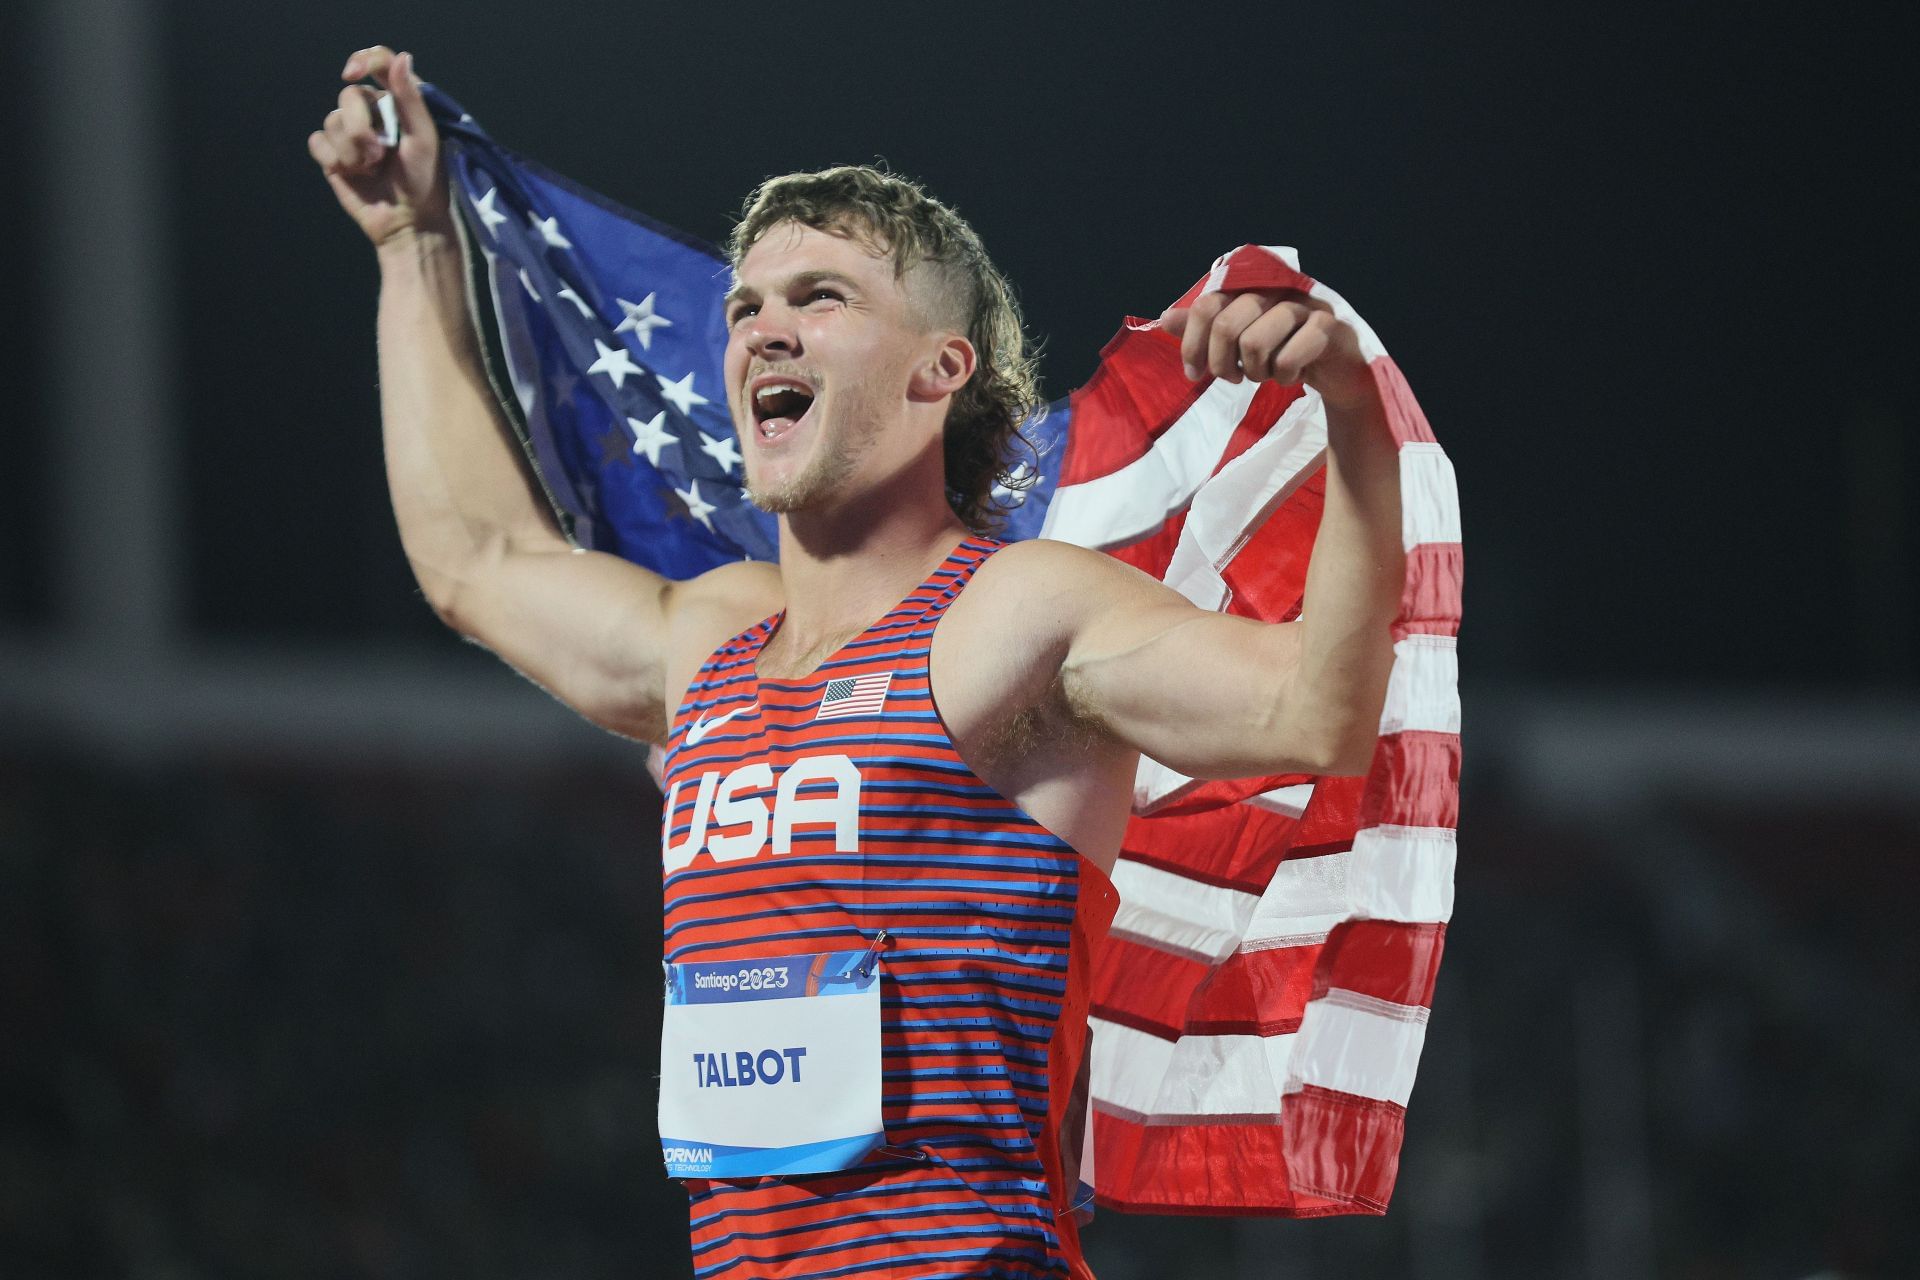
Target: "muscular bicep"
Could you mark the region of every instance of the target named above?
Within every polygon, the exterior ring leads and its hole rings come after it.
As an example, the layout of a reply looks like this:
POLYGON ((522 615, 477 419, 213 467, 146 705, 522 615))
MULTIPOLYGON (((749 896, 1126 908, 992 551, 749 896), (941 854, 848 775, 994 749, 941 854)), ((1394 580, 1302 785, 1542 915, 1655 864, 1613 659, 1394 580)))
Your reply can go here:
POLYGON ((646 741, 662 741, 680 691, 669 686, 680 652, 704 645, 701 656, 727 637, 778 606, 778 572, 765 564, 728 565, 686 582, 674 582, 613 555, 573 548, 558 540, 552 543, 501 549, 480 566, 459 594, 446 620, 588 719, 616 733, 646 741))
POLYGON ((1074 715, 1168 766, 1196 778, 1230 778, 1293 772, 1324 772, 1327 761, 1312 732, 1288 712, 1302 641, 1298 623, 1270 624, 1200 610, 1172 590, 1122 565, 1114 573, 1088 564, 1085 571, 1098 576, 1097 597, 1078 611, 1061 671, 1061 686, 1074 715))

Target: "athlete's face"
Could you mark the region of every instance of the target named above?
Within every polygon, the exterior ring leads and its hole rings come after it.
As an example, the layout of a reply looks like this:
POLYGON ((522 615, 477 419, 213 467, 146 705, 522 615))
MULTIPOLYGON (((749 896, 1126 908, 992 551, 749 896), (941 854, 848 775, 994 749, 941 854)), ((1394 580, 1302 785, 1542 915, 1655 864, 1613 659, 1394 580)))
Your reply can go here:
POLYGON ((906 281, 896 278, 892 258, 857 239, 788 222, 774 225, 745 254, 727 303, 726 373, 730 406, 742 443, 749 495, 763 509, 782 513, 819 506, 848 491, 853 480, 882 484, 928 445, 908 424, 909 383, 938 340, 921 317, 906 281))

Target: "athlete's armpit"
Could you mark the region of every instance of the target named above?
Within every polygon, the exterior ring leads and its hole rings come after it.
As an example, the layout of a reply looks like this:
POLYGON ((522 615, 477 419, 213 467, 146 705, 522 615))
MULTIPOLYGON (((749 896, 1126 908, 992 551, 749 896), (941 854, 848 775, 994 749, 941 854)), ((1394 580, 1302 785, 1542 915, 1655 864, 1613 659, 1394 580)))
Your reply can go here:
POLYGON ((613 555, 572 549, 557 539, 550 545, 521 549, 503 548, 477 567, 441 615, 454 629, 484 645, 549 693, 598 726, 641 741, 664 742, 672 714, 701 658, 723 640, 779 607, 778 569, 760 564, 729 564, 685 582, 673 582, 613 555))
POLYGON ((1222 778, 1337 771, 1341 726, 1313 724, 1294 712, 1293 685, 1302 650, 1300 623, 1269 624, 1200 610, 1172 589, 1110 556, 1057 542, 1036 541, 1002 551, 1017 590, 1008 593, 1013 627, 1055 627, 1057 635, 1027 634, 1027 643, 1057 653, 1057 689, 1073 719, 1191 777, 1222 778))

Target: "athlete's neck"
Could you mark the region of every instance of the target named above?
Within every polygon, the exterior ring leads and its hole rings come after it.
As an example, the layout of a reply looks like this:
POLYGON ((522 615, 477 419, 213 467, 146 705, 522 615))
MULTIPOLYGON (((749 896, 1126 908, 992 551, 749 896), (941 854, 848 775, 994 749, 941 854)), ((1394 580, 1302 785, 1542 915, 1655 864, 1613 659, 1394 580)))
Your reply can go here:
POLYGON ((943 486, 927 495, 923 485, 902 486, 889 492, 858 495, 829 509, 813 509, 781 515, 780 568, 787 607, 783 622, 770 645, 770 664, 802 674, 838 645, 871 625, 925 581, 968 532, 946 504, 943 486))

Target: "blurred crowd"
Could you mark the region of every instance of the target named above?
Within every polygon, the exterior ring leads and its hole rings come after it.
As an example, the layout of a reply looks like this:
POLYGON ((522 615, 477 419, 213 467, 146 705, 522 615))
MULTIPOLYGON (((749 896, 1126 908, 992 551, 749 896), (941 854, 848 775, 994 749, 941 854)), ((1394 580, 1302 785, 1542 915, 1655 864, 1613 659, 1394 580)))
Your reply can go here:
MULTIPOLYGON (((46 752, 0 758, 0 1274, 10 1279, 688 1276, 683 1198, 659 1172, 653 1144, 659 991, 657 801, 637 760, 540 773, 208 758, 151 768, 46 752)), ((1101 1279, 1366 1276, 1910 1276, 1920 1253, 1920 1110, 1915 1029, 1920 963, 1911 922, 1920 802, 1829 813, 1655 804, 1599 824, 1543 816, 1468 777, 1458 903, 1393 1209, 1385 1219, 1241 1223, 1099 1216, 1088 1244, 1101 1279)))

